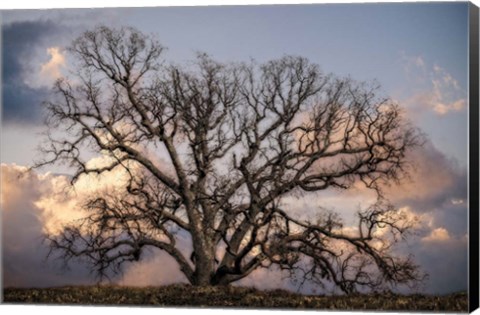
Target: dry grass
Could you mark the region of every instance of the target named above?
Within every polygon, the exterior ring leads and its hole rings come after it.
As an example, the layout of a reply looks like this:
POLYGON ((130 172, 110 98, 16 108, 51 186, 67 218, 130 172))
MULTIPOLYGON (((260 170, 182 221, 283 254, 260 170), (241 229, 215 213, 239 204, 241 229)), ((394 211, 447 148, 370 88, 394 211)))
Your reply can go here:
POLYGON ((462 312, 467 312, 468 306, 468 297, 466 293, 460 293, 443 296, 379 294, 342 296, 308 296, 296 294, 281 290, 267 291, 259 291, 252 288, 234 287, 230 286, 222 287, 194 287, 187 285, 171 285, 162 287, 147 287, 143 288, 112 286, 99 286, 48 288, 42 289, 25 289, 5 288, 4 293, 4 302, 8 303, 63 304, 102 305, 173 306, 265 308, 335 310, 399 310, 422 311, 462 312))

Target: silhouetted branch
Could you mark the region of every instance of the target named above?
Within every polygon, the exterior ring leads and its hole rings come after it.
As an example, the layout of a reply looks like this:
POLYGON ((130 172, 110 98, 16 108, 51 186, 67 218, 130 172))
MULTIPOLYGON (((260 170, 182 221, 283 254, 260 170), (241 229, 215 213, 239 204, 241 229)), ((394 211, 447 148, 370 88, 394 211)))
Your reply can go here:
POLYGON ((55 86, 56 98, 48 103, 50 134, 49 143, 44 149, 45 160, 38 163, 37 167, 58 162, 68 163, 75 171, 72 182, 83 176, 104 174, 120 170, 128 175, 122 191, 93 197, 86 205, 89 215, 83 221, 67 226, 61 234, 48 237, 52 248, 60 251, 66 260, 76 257, 87 258, 99 274, 104 275, 108 269, 118 270, 124 262, 139 260, 144 247, 156 247, 172 255, 191 284, 226 284, 247 277, 254 269, 276 265, 293 272, 302 272, 304 278, 317 282, 330 281, 347 293, 361 287, 376 288, 382 285, 414 282, 422 278, 412 260, 398 258, 391 254, 391 245, 402 238, 411 226, 393 207, 381 202, 358 214, 358 228, 355 235, 344 233, 340 219, 330 213, 315 223, 304 221, 289 209, 280 206, 285 195, 302 194, 306 197, 313 192, 334 188, 345 190, 359 183, 372 190, 383 200, 382 187, 401 178, 408 173, 407 151, 422 143, 422 136, 405 118, 398 105, 390 99, 377 97, 377 88, 323 73, 319 67, 300 57, 286 57, 263 64, 224 64, 200 53, 192 69, 164 64, 161 59, 164 48, 155 39, 130 28, 115 30, 102 27, 85 33, 74 41, 69 51, 79 60, 78 78, 72 80, 62 79, 55 86), (192 242, 192 252, 188 261, 177 245, 178 233, 189 234, 192 242), (86 149, 101 154, 106 162, 98 166, 87 161, 86 149), (387 238, 380 230, 389 230, 393 238, 387 238))

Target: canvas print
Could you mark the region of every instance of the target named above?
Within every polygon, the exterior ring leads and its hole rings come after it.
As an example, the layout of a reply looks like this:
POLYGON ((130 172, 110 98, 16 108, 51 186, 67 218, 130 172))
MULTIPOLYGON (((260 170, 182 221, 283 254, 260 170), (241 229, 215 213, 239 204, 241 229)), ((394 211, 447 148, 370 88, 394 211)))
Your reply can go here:
POLYGON ((478 295, 478 279, 470 279, 469 246, 479 235, 469 227, 469 127, 470 106, 479 106, 469 100, 470 23, 479 9, 467 2, 448 3, 340 4, 29 10, 2 10, 2 98, 1 177, 3 304, 44 304, 221 307, 285 309, 468 312, 471 295, 478 295))

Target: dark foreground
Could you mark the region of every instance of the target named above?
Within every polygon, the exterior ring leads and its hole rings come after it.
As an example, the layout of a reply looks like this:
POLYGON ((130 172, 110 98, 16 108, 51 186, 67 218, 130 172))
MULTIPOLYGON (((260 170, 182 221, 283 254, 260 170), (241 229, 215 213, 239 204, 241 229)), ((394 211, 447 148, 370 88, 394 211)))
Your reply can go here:
POLYGON ((468 297, 466 293, 460 293, 444 296, 378 294, 366 295, 336 296, 306 296, 279 290, 263 292, 251 288, 233 287, 193 287, 186 285, 172 285, 161 287, 148 287, 144 288, 109 286, 71 287, 36 289, 20 289, 8 288, 4 290, 4 303, 67 304, 102 305, 192 306, 269 308, 297 309, 372 310, 401 310, 422 311, 467 312, 468 306, 468 297))

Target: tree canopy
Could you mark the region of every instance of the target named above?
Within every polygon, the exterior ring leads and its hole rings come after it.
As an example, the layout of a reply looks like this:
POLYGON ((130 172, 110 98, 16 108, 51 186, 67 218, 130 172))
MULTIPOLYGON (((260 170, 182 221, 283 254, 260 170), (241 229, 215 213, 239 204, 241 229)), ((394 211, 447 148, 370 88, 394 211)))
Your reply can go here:
POLYGON ((422 143, 420 133, 410 125, 397 104, 387 97, 378 96, 378 87, 325 73, 318 66, 301 57, 287 56, 264 63, 223 63, 201 53, 191 64, 185 66, 164 62, 164 48, 157 39, 130 28, 114 29, 99 27, 82 35, 74 41, 68 51, 75 59, 77 67, 72 78, 59 80, 55 86, 56 95, 47 105, 50 134, 48 144, 43 148, 45 159, 36 165, 66 162, 75 172, 71 182, 89 174, 103 175, 121 168, 127 175, 123 191, 99 194, 86 201, 87 216, 64 227, 62 233, 47 236, 51 248, 64 259, 85 258, 100 276, 121 270, 124 263, 138 261, 148 247, 160 249, 172 256, 187 280, 194 285, 228 284, 248 276, 256 269, 278 267, 302 279, 322 284, 331 283, 347 293, 363 288, 376 289, 391 284, 412 284, 423 276, 410 257, 396 257, 391 248, 411 227, 412 221, 387 202, 382 193, 382 186, 400 180, 408 171, 407 151, 422 143), (377 192, 378 202, 356 214, 358 221, 354 229, 345 229, 340 216, 323 208, 321 199, 315 199, 316 192, 328 189, 348 190, 355 185, 377 192), (293 209, 285 198, 309 198, 318 205, 314 220, 301 215, 301 209, 293 209), (101 166, 88 164, 83 153, 86 149, 109 158, 101 166), (192 248, 181 248, 178 238, 187 235, 192 248))

